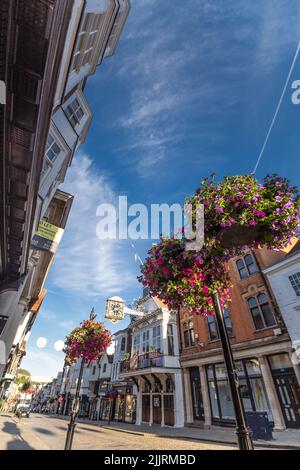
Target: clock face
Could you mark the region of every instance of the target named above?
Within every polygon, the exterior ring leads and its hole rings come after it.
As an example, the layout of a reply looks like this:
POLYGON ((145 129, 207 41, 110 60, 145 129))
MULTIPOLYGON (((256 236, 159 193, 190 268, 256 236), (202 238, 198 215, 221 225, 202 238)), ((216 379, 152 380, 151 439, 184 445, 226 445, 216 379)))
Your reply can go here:
POLYGON ((112 321, 112 322, 121 321, 124 317, 124 307, 123 303, 117 301, 109 300, 107 303, 106 318, 112 321))

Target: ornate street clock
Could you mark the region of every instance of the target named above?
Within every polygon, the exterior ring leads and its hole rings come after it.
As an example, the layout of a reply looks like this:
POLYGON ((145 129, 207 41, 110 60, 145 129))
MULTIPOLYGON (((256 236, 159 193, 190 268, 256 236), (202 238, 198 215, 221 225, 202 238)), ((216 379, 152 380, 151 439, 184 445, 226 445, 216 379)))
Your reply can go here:
POLYGON ((109 320, 113 323, 117 323, 123 320, 124 318, 124 310, 125 302, 119 297, 113 297, 109 299, 108 298, 106 305, 106 311, 105 318, 109 320))

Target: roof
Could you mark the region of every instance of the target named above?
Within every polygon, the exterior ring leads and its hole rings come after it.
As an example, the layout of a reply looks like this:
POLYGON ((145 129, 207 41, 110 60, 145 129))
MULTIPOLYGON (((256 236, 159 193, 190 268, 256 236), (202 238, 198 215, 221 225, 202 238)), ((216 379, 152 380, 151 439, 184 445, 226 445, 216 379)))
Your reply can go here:
POLYGON ((152 298, 155 302, 159 308, 166 309, 168 309, 168 306, 161 300, 157 297, 152 297, 152 298))

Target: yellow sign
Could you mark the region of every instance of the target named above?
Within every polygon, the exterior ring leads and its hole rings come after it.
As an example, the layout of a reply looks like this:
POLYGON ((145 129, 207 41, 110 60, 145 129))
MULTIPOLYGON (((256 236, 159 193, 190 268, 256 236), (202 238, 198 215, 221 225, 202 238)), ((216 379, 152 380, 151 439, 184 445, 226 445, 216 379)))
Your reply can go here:
POLYGON ((35 249, 49 251, 55 253, 60 242, 64 231, 63 229, 52 224, 42 219, 39 224, 38 229, 32 240, 32 247, 35 249))

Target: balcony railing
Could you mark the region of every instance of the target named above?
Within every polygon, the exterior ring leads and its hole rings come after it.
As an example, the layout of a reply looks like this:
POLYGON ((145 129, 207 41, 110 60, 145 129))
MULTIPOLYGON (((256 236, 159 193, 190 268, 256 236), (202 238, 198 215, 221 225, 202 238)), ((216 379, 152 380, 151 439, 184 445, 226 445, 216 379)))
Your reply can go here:
POLYGON ((164 365, 163 354, 158 352, 149 352, 139 355, 133 355, 131 358, 123 360, 121 363, 120 371, 121 373, 128 372, 134 370, 144 369, 148 368, 157 367, 163 367, 164 365))

